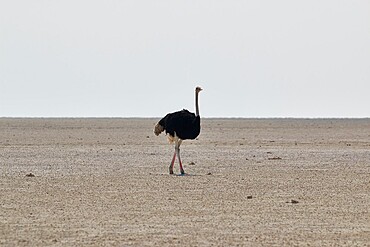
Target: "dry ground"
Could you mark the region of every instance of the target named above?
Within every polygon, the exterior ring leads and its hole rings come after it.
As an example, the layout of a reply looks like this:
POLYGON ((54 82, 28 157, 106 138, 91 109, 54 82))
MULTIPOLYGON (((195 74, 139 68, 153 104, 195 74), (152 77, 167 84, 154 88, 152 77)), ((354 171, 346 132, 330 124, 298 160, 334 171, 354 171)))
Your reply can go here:
POLYGON ((155 137, 151 131, 157 119, 6 119, 0 120, 0 246, 293 246, 370 246, 370 119, 355 120, 233 119, 203 119, 202 132, 197 141, 184 141, 181 151, 187 176, 167 175, 173 151, 164 136, 155 137))

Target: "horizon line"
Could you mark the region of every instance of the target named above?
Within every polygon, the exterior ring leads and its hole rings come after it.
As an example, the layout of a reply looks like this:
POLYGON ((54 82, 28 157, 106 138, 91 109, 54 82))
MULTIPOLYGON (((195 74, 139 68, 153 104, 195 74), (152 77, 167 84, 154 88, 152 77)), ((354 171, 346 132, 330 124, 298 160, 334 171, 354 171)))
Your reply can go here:
MULTIPOLYGON (((256 116, 246 116, 248 117, 242 116, 207 116, 205 117, 200 117, 203 119, 370 119, 370 116, 314 116, 316 117, 308 116, 269 116, 262 116, 264 117, 256 116)), ((153 116, 0 116, 0 119, 160 119, 163 117, 153 116)))

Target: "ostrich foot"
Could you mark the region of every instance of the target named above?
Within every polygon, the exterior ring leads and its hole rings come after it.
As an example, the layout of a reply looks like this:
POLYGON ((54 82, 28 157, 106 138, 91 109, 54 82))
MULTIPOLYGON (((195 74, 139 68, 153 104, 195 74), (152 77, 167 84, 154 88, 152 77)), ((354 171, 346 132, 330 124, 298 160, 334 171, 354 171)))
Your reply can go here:
POLYGON ((170 166, 169 169, 169 174, 174 174, 172 166, 170 166))
POLYGON ((185 172, 182 168, 181 171, 181 175, 185 175, 185 172))

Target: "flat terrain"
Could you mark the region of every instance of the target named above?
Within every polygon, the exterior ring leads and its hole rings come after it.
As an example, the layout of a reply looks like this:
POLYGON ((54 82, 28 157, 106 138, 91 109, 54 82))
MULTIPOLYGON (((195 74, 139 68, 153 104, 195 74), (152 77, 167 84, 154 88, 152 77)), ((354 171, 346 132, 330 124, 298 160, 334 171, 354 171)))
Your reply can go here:
MULTIPOLYGON (((316 120, 292 119, 202 119, 202 133, 197 140, 183 142, 181 152, 187 176, 168 175, 168 168, 174 149, 167 141, 164 135, 157 137, 153 135, 153 127, 158 119, 0 119, 0 246, 295 246, 370 246, 370 119, 346 120, 330 119, 316 120)), ((174 172, 179 173, 178 162, 174 172)))

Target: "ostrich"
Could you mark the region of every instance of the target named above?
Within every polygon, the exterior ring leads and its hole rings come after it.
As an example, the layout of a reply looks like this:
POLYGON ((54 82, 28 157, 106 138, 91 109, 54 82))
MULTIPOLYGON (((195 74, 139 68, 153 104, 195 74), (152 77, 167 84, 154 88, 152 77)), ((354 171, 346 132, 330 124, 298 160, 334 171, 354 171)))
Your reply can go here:
POLYGON ((154 128, 154 132, 157 136, 165 130, 169 141, 169 143, 175 143, 175 151, 171 163, 169 167, 169 173, 173 175, 173 169, 175 160, 177 155, 180 167, 181 176, 185 174, 182 164, 180 156, 180 146, 183 140, 190 139, 195 139, 199 135, 200 131, 200 119, 198 101, 198 95, 202 88, 196 86, 195 91, 195 106, 196 114, 192 113, 185 109, 173 113, 169 113, 156 124, 154 128))

